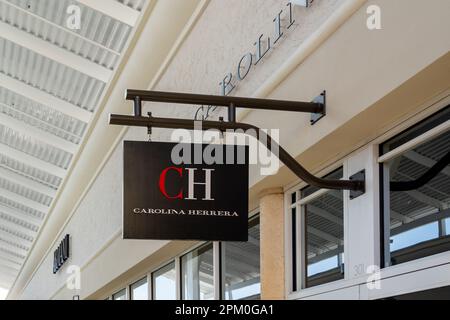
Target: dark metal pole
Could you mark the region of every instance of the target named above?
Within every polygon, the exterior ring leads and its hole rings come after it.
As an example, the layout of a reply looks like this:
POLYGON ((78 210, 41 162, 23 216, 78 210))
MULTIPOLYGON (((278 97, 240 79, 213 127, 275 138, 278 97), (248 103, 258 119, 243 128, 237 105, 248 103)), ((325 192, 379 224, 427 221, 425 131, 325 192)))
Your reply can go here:
POLYGON ((133 100, 134 100, 134 113, 136 117, 140 117, 142 114, 142 101, 140 97, 139 96, 135 96, 133 100))
MULTIPOLYGON (((265 145, 270 151, 272 146, 279 148, 279 159, 292 171, 301 179, 309 184, 320 188, 327 189, 365 191, 365 181, 349 180, 329 180, 318 178, 311 174, 302 166, 286 151, 274 141, 272 138, 257 127, 250 124, 231 122, 202 121, 202 130, 206 130, 215 129, 224 132, 228 130, 254 130, 256 136, 261 142, 265 142, 265 145)), ((118 125, 142 127, 154 127, 170 129, 179 129, 196 130, 196 121, 192 120, 146 117, 140 117, 120 115, 110 115, 110 125, 118 125)))
POLYGON ((266 110, 287 111, 320 114, 325 112, 325 104, 318 102, 305 102, 278 100, 236 97, 228 96, 204 95, 185 93, 151 91, 133 90, 127 90, 126 97, 127 100, 134 100, 138 98, 142 101, 172 103, 194 105, 207 105, 227 107, 233 105, 237 108, 244 108, 266 110))
POLYGON ((450 164, 450 152, 447 153, 442 159, 435 163, 432 167, 416 180, 408 181, 392 181, 390 184, 390 191, 406 191, 417 190, 425 185, 433 179, 443 170, 450 164))
POLYGON ((236 122, 236 107, 232 102, 228 108, 228 121, 231 122, 236 122))

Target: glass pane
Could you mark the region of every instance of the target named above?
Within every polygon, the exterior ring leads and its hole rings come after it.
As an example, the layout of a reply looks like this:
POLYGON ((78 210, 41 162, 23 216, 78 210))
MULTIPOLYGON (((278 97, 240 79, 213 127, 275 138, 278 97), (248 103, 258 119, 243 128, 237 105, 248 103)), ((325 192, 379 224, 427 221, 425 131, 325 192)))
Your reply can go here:
POLYGON ((425 133, 431 129, 441 124, 450 119, 450 107, 446 107, 445 109, 439 112, 428 119, 422 122, 410 129, 406 131, 386 142, 382 146, 381 155, 383 155, 416 138, 425 133))
POLYGON ((308 266, 308 277, 310 277, 330 270, 334 269, 338 267, 338 256, 333 256, 333 257, 319 261, 320 262, 313 263, 308 266))
POLYGON ((176 300, 176 278, 175 263, 173 262, 165 267, 153 273, 152 277, 153 279, 153 300, 176 300))
MULTIPOLYGON (((390 241, 388 245, 390 256, 390 264, 397 264, 423 257, 450 250, 450 241, 440 241, 449 233, 443 232, 440 236, 439 229, 439 223, 448 217, 450 205, 450 175, 448 166, 439 172, 430 173, 430 169, 450 154, 450 132, 447 132, 389 161, 386 165, 385 179, 390 181, 390 220, 388 226, 390 230, 390 241)), ((420 127, 427 127, 427 122, 423 122, 420 127)), ((405 132, 402 136, 407 136, 409 132, 405 132)))
POLYGON ((444 234, 449 235, 450 235, 450 218, 447 218, 445 221, 445 227, 446 233, 444 234))
POLYGON ((261 291, 260 280, 260 231, 259 218, 250 221, 249 236, 249 242, 229 242, 223 244, 225 255, 224 272, 225 294, 225 300, 258 299, 261 291))
POLYGON ((183 300, 214 300, 214 288, 213 265, 213 244, 210 243, 183 256, 181 260, 182 270, 182 296, 183 300))
POLYGON ((126 289, 124 289, 122 290, 117 293, 113 295, 113 300, 126 300, 126 289))
POLYGON ((343 191, 330 190, 328 193, 303 206, 305 215, 306 233, 306 257, 307 261, 306 272, 306 287, 310 287, 338 280, 343 278, 343 268, 344 236, 343 209, 343 191))
POLYGON ((131 285, 130 289, 131 295, 131 300, 148 300, 148 286, 147 279, 145 278, 141 280, 132 285, 131 285))
MULTIPOLYGON (((307 197, 320 190, 320 188, 313 186, 308 186, 301 190, 301 198, 303 198, 307 197)), ((324 177, 326 179, 335 180, 344 178, 343 177, 343 169, 342 167, 332 172, 324 177)))
POLYGON ((425 241, 435 239, 439 237, 439 226, 438 222, 433 223, 416 228, 403 232, 391 237, 391 251, 395 251, 409 247, 425 241))

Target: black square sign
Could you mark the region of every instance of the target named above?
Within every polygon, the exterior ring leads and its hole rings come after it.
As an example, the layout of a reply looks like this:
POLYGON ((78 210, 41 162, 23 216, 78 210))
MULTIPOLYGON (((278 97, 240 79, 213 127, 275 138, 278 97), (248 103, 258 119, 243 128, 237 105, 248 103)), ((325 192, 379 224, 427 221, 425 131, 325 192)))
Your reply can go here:
POLYGON ((229 241, 248 241, 248 189, 249 185, 248 164, 248 147, 244 146, 183 144, 152 142, 137 142, 125 141, 124 146, 123 226, 123 239, 180 240, 229 241), (177 158, 173 161, 172 153, 175 146, 178 151, 175 155, 182 155, 183 162, 177 158))

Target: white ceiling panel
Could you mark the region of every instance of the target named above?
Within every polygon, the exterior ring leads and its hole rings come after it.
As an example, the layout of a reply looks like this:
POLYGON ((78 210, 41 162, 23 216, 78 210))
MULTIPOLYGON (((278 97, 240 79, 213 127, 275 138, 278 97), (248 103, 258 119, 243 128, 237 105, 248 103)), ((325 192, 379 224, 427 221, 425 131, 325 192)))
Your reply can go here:
POLYGON ((0 286, 11 286, 20 271, 46 217, 50 213, 56 197, 83 142, 85 135, 98 108, 100 100, 117 70, 118 65, 148 0, 0 0, 0 286), (70 14, 69 6, 79 6, 81 22, 78 29, 71 29, 67 22, 70 14))

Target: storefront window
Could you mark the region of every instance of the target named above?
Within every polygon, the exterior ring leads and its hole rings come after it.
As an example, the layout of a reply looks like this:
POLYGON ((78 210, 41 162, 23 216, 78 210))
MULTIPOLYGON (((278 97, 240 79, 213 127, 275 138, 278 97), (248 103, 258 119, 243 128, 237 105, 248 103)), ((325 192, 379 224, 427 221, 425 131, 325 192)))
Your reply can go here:
MULTIPOLYGON (((217 246, 221 250, 215 250, 214 244, 209 242, 182 256, 178 256, 175 261, 152 273, 151 278, 152 300, 177 300, 177 288, 181 288, 181 299, 186 300, 214 300, 219 291, 214 280, 216 275, 222 279, 222 298, 228 300, 255 300, 260 298, 261 291, 260 274, 260 220, 258 214, 249 220, 249 242, 224 242, 217 246), (177 280, 177 270, 180 270, 181 284, 177 280), (222 261, 216 266, 213 261, 222 261), (178 260, 180 269, 176 269, 178 260), (213 273, 215 267, 217 274, 213 273)), ((147 277, 129 285, 129 298, 127 292, 125 288, 112 296, 113 300, 149 300, 147 277)))
POLYGON ((249 241, 245 243, 243 242, 231 242, 223 243, 224 257, 224 273, 223 277, 224 281, 225 297, 226 300, 258 299, 261 293, 260 276, 260 231, 259 218, 253 218, 249 224, 249 241))
MULTIPOLYGON (((301 190, 301 194, 302 232, 302 247, 305 254, 305 262, 303 273, 304 287, 310 287, 338 280, 344 277, 343 259, 344 247, 343 199, 343 192, 334 190, 319 190, 314 187, 308 187, 301 190)), ((344 176, 342 168, 325 177, 328 179, 340 179, 344 176)))
POLYGON ((148 300, 148 287, 147 278, 144 278, 130 286, 131 300, 148 300))
POLYGON ((152 274, 152 279, 153 300, 177 300, 176 293, 176 279, 175 262, 172 263, 160 269, 152 274))
POLYGON ((126 289, 124 289, 120 291, 113 295, 113 300, 126 300, 126 289))
POLYGON ((213 262, 213 243, 209 243, 185 255, 181 258, 182 276, 182 300, 214 300, 214 285, 213 262))
POLYGON ((381 146, 383 178, 383 216, 385 224, 384 249, 385 266, 393 265, 450 250, 449 224, 450 210, 450 132, 446 121, 450 120, 450 107, 446 109, 385 143, 381 146))

